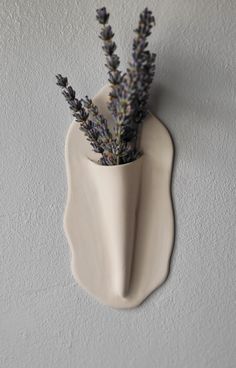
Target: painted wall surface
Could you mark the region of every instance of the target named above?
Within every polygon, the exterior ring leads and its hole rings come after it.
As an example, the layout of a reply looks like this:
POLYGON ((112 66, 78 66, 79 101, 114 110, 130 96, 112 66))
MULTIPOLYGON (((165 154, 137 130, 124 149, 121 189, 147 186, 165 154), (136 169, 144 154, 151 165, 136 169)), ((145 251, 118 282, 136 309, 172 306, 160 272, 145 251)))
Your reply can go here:
POLYGON ((228 0, 159 0, 106 1, 78 0, 0 0, 0 18, 1 102, 0 114, 1 154, 1 246, 0 367, 5 368, 122 368, 232 368, 236 366, 236 265, 236 165, 236 91, 235 87, 236 57, 236 2, 228 0), (157 72, 152 91, 151 108, 171 131, 176 147, 175 166, 173 180, 173 195, 176 217, 176 240, 169 277, 166 283, 138 308, 130 311, 116 311, 100 305, 77 286, 70 273, 69 251, 62 227, 62 220, 67 189, 64 162, 64 141, 71 119, 70 113, 55 83, 55 73, 67 74, 78 93, 93 95, 107 82, 101 43, 97 38, 99 27, 95 20, 95 9, 105 4, 110 12, 123 69, 131 53, 132 30, 136 24, 139 13, 147 4, 154 12, 158 23, 150 40, 150 48, 157 53, 157 72))

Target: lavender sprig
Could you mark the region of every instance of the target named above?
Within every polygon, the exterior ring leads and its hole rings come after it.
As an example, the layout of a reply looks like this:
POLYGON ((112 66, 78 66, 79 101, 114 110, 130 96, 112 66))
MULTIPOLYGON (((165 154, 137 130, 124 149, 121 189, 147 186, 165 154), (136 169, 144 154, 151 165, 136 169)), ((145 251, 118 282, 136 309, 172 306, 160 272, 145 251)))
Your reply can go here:
POLYGON ((102 48, 105 54, 106 58, 106 62, 105 66, 109 69, 108 76, 108 81, 110 82, 111 90, 109 94, 110 100, 108 104, 108 108, 111 112, 116 119, 117 109, 116 111, 117 103, 116 105, 117 93, 117 89, 120 84, 122 80, 123 76, 121 72, 118 68, 120 64, 120 60, 118 56, 115 52, 117 48, 116 44, 113 40, 114 34, 110 25, 107 25, 110 15, 107 11, 105 7, 96 10, 96 18, 102 27, 99 37, 103 40, 103 44, 102 48))
POLYGON ((90 100, 86 95, 84 100, 83 98, 82 100, 84 107, 93 121, 99 132, 100 136, 100 143, 103 147, 104 151, 103 152, 103 158, 101 161, 102 165, 105 162, 106 165, 115 165, 116 162, 115 157, 115 155, 116 157, 114 140, 111 132, 108 126, 107 120, 99 113, 98 108, 93 102, 91 98, 90 100), (104 162, 104 158, 105 156, 105 160, 104 162))
POLYGON ((133 31, 137 34, 133 41, 132 61, 129 63, 129 67, 125 76, 119 88, 117 102, 119 106, 118 109, 122 114, 122 128, 121 135, 123 140, 129 140, 133 141, 134 153, 136 152, 137 147, 136 147, 138 132, 138 126, 143 120, 147 113, 147 102, 149 95, 149 90, 154 76, 155 68, 155 59, 156 55, 146 50, 148 45, 147 38, 151 33, 151 29, 155 23, 153 13, 146 8, 140 15, 138 27, 133 31))
POLYGON ((112 115, 116 122, 115 130, 116 142, 116 155, 117 153, 116 165, 120 164, 122 155, 124 162, 124 153, 126 150, 125 143, 121 141, 121 115, 119 111, 119 106, 117 101, 119 97, 118 95, 119 87, 120 86, 124 76, 118 68, 120 64, 119 56, 115 54, 116 46, 115 42, 113 40, 114 34, 110 25, 107 25, 109 18, 109 12, 108 14, 105 7, 104 7, 97 10, 97 15, 96 17, 98 21, 102 26, 102 29, 99 36, 103 41, 103 49, 105 53, 106 57, 106 62, 105 66, 108 68, 109 81, 111 86, 111 90, 109 94, 110 100, 108 103, 108 109, 111 111, 112 115))
POLYGON ((151 35, 151 30, 155 23, 155 19, 151 12, 146 7, 143 12, 140 14, 140 18, 138 26, 134 31, 137 34, 133 41, 133 53, 132 55, 134 61, 130 63, 130 69, 128 70, 129 80, 135 80, 137 81, 133 84, 135 100, 134 118, 134 122, 136 125, 136 132, 135 137, 137 137, 138 124, 140 124, 145 117, 147 113, 147 102, 148 100, 150 87, 155 73, 155 64, 156 54, 152 53, 146 50, 147 46, 148 46, 147 37, 151 35))
POLYGON ((72 87, 68 85, 68 81, 67 77, 63 77, 59 74, 56 75, 57 81, 57 85, 62 88, 62 93, 68 103, 70 108, 73 112, 75 119, 80 125, 80 129, 84 132, 94 151, 94 152, 102 154, 100 161, 103 165, 110 165, 114 163, 113 154, 114 149, 113 145, 111 132, 109 130, 106 119, 102 115, 98 113, 98 109, 86 95, 86 100, 80 99, 79 101, 76 97, 76 93, 72 87), (90 120, 90 115, 96 118, 95 120, 90 120))

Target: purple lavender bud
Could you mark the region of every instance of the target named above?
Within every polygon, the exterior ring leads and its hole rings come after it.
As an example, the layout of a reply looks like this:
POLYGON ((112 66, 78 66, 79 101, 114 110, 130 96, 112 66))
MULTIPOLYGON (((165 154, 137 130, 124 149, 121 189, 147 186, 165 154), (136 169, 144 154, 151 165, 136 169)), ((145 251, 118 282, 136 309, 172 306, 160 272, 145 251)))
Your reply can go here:
POLYGON ((101 8, 96 10, 97 16, 96 14, 96 18, 100 24, 104 25, 108 22, 109 16, 109 12, 108 14, 105 7, 103 7, 101 8))

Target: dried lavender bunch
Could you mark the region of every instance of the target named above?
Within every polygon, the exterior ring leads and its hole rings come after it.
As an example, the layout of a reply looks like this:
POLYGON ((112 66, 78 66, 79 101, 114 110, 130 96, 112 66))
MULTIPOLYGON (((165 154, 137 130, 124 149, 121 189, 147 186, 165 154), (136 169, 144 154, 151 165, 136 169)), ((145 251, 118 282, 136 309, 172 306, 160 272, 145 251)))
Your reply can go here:
POLYGON ((102 115, 98 113, 98 109, 96 105, 86 96, 85 100, 81 99, 79 101, 76 97, 76 93, 72 87, 68 85, 68 81, 67 77, 62 77, 62 74, 56 75, 57 81, 57 85, 62 88, 62 92, 72 111, 76 121, 80 124, 80 129, 84 132, 93 149, 93 151, 102 155, 100 159, 100 163, 104 165, 113 165, 115 162, 114 156, 115 158, 114 152, 115 148, 111 133, 108 127, 106 119, 102 115), (92 121, 90 118, 91 115, 94 119, 92 121))
POLYGON ((72 87, 68 85, 68 78, 57 75, 57 83, 62 89, 63 94, 69 104, 75 118, 80 125, 80 129, 84 132, 94 151, 101 154, 100 163, 104 165, 115 165, 127 163, 137 159, 141 154, 137 146, 137 139, 139 132, 139 127, 147 113, 147 103, 149 95, 150 86, 154 77, 155 67, 155 59, 156 55, 147 50, 148 43, 147 38, 150 34, 155 21, 151 11, 146 8, 140 15, 138 27, 134 31, 136 35, 133 41, 132 52, 132 59, 129 63, 129 66, 124 74, 119 70, 120 60, 116 52, 116 45, 113 40, 114 34, 110 25, 108 25, 109 15, 104 7, 97 10, 96 18, 102 27, 99 37, 103 40, 103 47, 106 57, 106 63, 105 65, 108 69, 108 79, 110 83, 111 89, 109 96, 108 108, 112 114, 115 121, 114 137, 108 127, 107 120, 100 114, 96 105, 86 95, 85 99, 77 99, 76 94, 72 87))

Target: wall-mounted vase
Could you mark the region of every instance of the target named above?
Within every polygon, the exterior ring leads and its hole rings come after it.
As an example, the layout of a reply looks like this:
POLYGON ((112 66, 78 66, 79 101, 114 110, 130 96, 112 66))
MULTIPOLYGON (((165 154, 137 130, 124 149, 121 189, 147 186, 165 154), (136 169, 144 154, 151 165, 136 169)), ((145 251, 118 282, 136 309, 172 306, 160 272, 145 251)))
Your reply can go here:
MULTIPOLYGON (((152 114, 148 114, 143 124, 140 142, 141 149, 143 153, 141 157, 135 161, 127 164, 115 166, 102 166, 97 163, 99 156, 91 150, 90 145, 76 122, 72 123, 67 134, 65 151, 68 186, 68 193, 64 219, 64 227, 71 251, 71 261, 72 273, 80 285, 101 302, 115 308, 129 308, 137 306, 153 291, 164 282, 168 274, 174 236, 174 223, 171 196, 171 178, 173 158, 173 144, 169 133, 162 123, 152 114)), ((106 107, 109 89, 105 87, 93 98, 101 112, 110 120, 106 107)))

